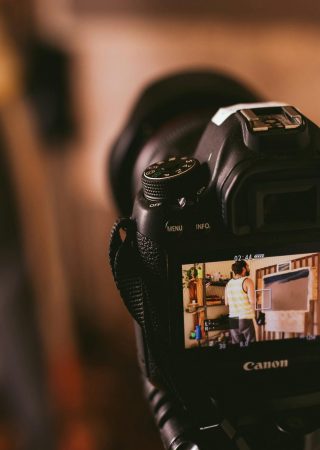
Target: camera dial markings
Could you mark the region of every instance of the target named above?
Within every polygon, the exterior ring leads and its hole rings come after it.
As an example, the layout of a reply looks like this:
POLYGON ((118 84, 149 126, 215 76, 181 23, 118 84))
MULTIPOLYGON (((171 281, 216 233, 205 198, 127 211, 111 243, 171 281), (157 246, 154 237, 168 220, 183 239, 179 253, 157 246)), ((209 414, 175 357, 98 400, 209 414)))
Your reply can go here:
POLYGON ((200 164, 198 160, 194 158, 185 156, 173 156, 166 160, 151 164, 143 173, 142 180, 144 195, 147 199, 152 201, 169 200, 169 199, 177 201, 182 198, 188 200, 197 196, 200 189, 202 193, 204 188, 204 183, 203 179, 201 180, 200 164))

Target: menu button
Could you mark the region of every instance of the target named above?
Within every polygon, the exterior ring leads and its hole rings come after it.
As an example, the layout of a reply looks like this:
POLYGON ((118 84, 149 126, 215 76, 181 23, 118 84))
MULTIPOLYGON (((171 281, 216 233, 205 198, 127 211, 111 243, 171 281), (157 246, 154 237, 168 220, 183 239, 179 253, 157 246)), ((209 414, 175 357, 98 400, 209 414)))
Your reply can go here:
POLYGON ((171 234, 176 235, 180 235, 184 230, 183 224, 179 223, 177 223, 167 222, 165 226, 166 231, 171 234))

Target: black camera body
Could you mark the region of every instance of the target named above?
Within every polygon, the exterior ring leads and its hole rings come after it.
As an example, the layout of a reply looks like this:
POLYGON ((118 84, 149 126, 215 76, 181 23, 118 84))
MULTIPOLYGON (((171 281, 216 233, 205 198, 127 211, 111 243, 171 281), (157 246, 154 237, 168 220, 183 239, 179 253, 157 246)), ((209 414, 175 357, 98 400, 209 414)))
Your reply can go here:
POLYGON ((251 347, 231 349, 230 361, 225 361, 228 349, 212 354, 213 348, 192 348, 189 355, 183 344, 182 319, 183 307, 181 299, 181 266, 191 261, 201 262, 240 259, 251 261, 275 255, 288 255, 319 251, 319 215, 320 196, 319 185, 320 155, 319 129, 292 107, 274 107, 266 105, 258 109, 253 105, 252 109, 245 108, 232 114, 220 125, 211 122, 204 133, 193 158, 172 156, 166 161, 150 165, 143 173, 144 188, 139 193, 135 202, 132 217, 137 227, 137 249, 143 262, 146 277, 152 279, 156 286, 151 294, 163 337, 163 345, 175 350, 177 367, 196 367, 209 373, 208 382, 214 379, 221 387, 222 380, 231 375, 232 379, 248 377, 251 391, 255 380, 258 387, 265 375, 263 371, 245 372, 243 366, 246 361, 289 361, 282 374, 281 369, 272 374, 273 383, 268 385, 272 393, 279 392, 284 393, 283 381, 290 391, 296 382, 296 393, 302 386, 298 367, 304 374, 309 360, 312 365, 308 388, 313 389, 318 384, 320 365, 319 341, 310 341, 307 335, 304 339, 286 341, 284 346, 268 342, 264 344, 256 343, 251 347), (270 122, 277 116, 290 117, 288 112, 298 118, 293 128, 266 126, 256 131, 247 116, 251 113, 266 116, 270 122))
POLYGON ((116 226, 126 230, 126 239, 114 238, 118 246, 111 245, 111 263, 116 281, 126 305, 138 324, 137 339, 141 363, 145 374, 151 382, 171 393, 191 414, 199 416, 199 426, 205 428, 214 422, 212 409, 217 415, 232 411, 233 416, 276 414, 281 416, 287 409, 302 410, 304 426, 314 428, 320 405, 320 129, 293 106, 274 103, 251 103, 225 107, 218 110, 208 124, 193 154, 171 154, 158 161, 154 158, 142 174, 142 186, 135 199, 132 216, 116 226), (211 406, 205 406, 208 399, 211 406))

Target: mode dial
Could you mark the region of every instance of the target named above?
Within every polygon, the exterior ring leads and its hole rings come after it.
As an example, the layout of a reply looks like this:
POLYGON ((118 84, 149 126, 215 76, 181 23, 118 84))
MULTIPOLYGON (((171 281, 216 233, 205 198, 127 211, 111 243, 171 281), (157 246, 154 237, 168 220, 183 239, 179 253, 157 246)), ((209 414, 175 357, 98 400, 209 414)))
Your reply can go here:
POLYGON ((200 166, 199 161, 191 157, 183 156, 174 156, 165 160, 154 163, 147 167, 142 176, 142 182, 144 194, 147 199, 154 201, 161 201, 169 199, 176 199, 196 194, 201 185, 200 166))

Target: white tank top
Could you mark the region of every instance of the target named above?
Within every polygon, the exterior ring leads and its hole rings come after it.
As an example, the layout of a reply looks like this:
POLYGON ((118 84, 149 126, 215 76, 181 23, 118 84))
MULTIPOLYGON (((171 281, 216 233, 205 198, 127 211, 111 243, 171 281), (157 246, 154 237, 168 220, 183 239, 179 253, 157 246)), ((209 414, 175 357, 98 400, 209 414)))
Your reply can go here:
POLYGON ((227 299, 229 307, 229 317, 239 317, 239 319, 254 319, 254 314, 253 307, 249 301, 248 295, 243 289, 243 283, 246 277, 232 279, 228 282, 226 287, 227 299))

